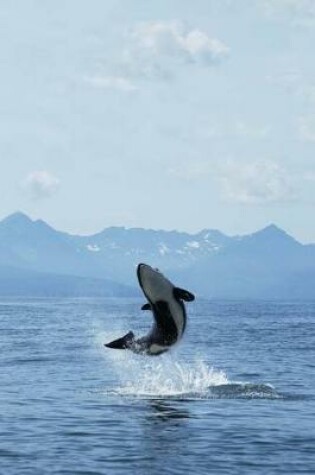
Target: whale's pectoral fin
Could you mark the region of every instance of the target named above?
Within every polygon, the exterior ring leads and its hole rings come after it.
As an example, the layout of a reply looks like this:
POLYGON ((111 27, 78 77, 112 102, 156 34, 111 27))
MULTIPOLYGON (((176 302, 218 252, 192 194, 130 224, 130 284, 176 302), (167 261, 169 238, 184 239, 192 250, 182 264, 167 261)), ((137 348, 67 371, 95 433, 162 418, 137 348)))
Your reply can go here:
POLYGON ((145 310, 151 310, 151 305, 149 303, 145 303, 141 308, 141 310, 147 311, 145 310))
POLYGON ((193 301, 195 298, 195 296, 187 290, 176 287, 173 290, 174 297, 177 299, 179 299, 189 302, 193 301))
POLYGON ((124 336, 109 343, 103 345, 109 348, 118 349, 126 349, 130 348, 134 341, 134 333, 131 331, 124 336))

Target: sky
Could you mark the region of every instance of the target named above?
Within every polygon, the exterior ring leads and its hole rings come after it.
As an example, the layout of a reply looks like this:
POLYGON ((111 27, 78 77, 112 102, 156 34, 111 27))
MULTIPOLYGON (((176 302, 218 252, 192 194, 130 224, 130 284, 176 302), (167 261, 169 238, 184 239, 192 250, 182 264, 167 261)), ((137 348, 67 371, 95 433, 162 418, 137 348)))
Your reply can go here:
POLYGON ((162 0, 151 2, 144 0, 2 0, 0 4, 0 194, 0 219, 17 210, 24 212, 34 219, 42 218, 57 229, 80 234, 91 234, 110 226, 139 227, 196 232, 206 228, 218 229, 230 235, 251 233, 274 222, 302 242, 315 242, 315 0, 162 0))

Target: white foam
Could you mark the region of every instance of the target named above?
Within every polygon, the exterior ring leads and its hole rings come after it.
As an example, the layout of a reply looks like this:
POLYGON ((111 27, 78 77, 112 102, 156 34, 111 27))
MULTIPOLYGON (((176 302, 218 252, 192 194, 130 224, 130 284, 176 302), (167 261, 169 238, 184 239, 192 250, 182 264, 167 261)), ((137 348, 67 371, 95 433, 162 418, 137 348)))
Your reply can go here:
POLYGON ((259 383, 250 383, 238 381, 229 381, 224 371, 217 370, 206 362, 200 357, 190 362, 184 361, 176 350, 157 357, 150 357, 131 353, 133 352, 105 349, 103 343, 119 337, 124 333, 126 329, 116 330, 112 332, 104 332, 99 328, 94 334, 95 342, 99 348, 104 359, 104 372, 110 371, 112 386, 104 388, 101 392, 110 395, 147 399, 166 398, 202 399, 207 398, 242 398, 251 399, 264 398, 273 399, 281 397, 271 385, 259 383))
POLYGON ((94 252, 98 252, 102 249, 96 244, 88 244, 86 247, 89 251, 94 252))
POLYGON ((107 364, 110 363, 111 368, 117 380, 117 384, 110 392, 124 396, 141 397, 189 396, 189 394, 196 396, 205 394, 211 386, 227 384, 228 380, 224 372, 216 370, 201 360, 197 360, 189 363, 183 362, 175 355, 170 352, 162 356, 149 358, 145 356, 135 355, 128 351, 107 351, 106 356, 107 364))

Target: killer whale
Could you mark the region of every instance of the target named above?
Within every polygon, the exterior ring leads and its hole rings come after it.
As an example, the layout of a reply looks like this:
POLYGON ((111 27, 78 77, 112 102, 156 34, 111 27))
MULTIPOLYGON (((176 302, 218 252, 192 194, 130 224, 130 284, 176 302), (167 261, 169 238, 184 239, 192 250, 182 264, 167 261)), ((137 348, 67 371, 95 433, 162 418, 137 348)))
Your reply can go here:
POLYGON ((190 302, 194 300, 194 295, 188 291, 175 286, 158 270, 153 268, 147 264, 140 263, 137 268, 137 275, 139 284, 148 302, 142 306, 141 310, 149 310, 153 313, 154 322, 150 332, 146 335, 137 339, 132 331, 128 332, 125 336, 104 345, 107 347, 115 349, 128 349, 136 353, 142 353, 148 355, 159 355, 167 351, 182 338, 185 330, 187 317, 185 307, 183 301, 190 302))

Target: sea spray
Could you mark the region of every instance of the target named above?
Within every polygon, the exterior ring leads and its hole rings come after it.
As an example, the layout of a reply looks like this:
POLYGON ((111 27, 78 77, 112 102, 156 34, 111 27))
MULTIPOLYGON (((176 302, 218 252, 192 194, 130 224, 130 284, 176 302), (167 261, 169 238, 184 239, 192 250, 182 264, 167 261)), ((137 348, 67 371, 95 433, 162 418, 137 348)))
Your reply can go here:
MULTIPOLYGON (((224 371, 216 369, 199 356, 190 361, 184 360, 176 349, 158 357, 149 357, 142 355, 136 355, 129 351, 110 351, 101 346, 102 355, 106 364, 106 369, 110 368, 113 377, 112 381, 113 386, 104 390, 106 394, 148 399, 165 398, 206 399, 230 398, 255 399, 277 399, 282 397, 271 385, 267 384, 230 381, 224 371)), ((95 336, 98 344, 112 336, 102 333, 95 336)))
POLYGON ((177 354, 169 353, 159 357, 153 357, 149 358, 141 355, 135 355, 127 351, 120 352, 109 352, 106 358, 107 362, 110 363, 117 379, 117 387, 113 389, 117 394, 144 397, 159 397, 203 394, 207 392, 209 387, 224 384, 228 384, 228 380, 224 372, 216 370, 200 359, 190 362, 182 362, 179 358, 177 354))

